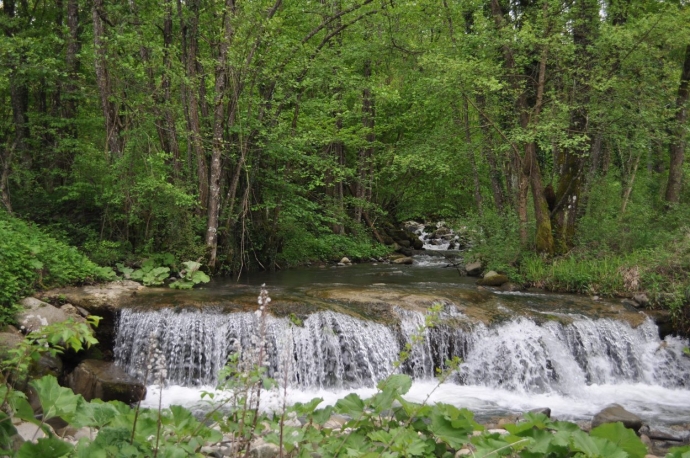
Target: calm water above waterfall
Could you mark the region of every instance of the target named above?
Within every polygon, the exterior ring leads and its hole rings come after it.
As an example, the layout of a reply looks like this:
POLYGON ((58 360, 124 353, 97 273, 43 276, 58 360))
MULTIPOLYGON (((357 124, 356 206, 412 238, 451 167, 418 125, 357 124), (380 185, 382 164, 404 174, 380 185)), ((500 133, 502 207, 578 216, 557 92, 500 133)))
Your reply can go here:
MULTIPOLYGON (((422 343, 416 346, 402 369, 416 379, 409 398, 421 402, 434 387, 433 375, 448 357, 459 356, 464 361, 458 374, 434 392, 430 399, 471 408, 481 415, 501 414, 538 407, 551 407, 555 416, 572 419, 588 418, 606 404, 617 402, 646 419, 665 422, 690 421, 690 359, 681 353, 686 342, 668 337, 661 342, 655 324, 634 310, 627 310, 615 302, 600 302, 577 296, 477 291, 473 279, 461 278, 443 256, 422 256, 413 266, 371 265, 293 270, 244 278, 240 282, 218 281, 205 289, 188 292, 153 291, 139 298, 140 306, 121 312, 115 351, 118 362, 132 374, 143 378, 152 333, 166 356, 167 374, 164 402, 191 405, 199 400, 199 392, 213 386, 229 355, 249 346, 258 332, 259 317, 254 313, 258 285, 265 282, 273 299, 266 332, 269 375, 288 382, 290 402, 305 401, 318 395, 330 403, 350 392, 373 393, 376 382, 391 374, 401 349, 423 325, 426 308, 434 302, 443 304, 442 325, 425 331, 422 343)), ((157 404, 157 388, 151 387, 148 402, 157 404)))

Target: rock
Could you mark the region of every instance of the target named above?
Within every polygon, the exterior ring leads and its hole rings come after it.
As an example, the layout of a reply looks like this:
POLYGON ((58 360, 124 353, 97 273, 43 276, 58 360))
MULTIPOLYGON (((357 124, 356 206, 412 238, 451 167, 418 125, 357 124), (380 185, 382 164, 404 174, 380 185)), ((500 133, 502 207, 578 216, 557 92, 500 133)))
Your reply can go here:
POLYGON ((349 258, 345 257, 343 257, 339 262, 343 264, 351 264, 351 262, 349 258))
POLYGON ((690 431, 678 431, 667 427, 661 426, 654 426, 648 428, 646 434, 650 439, 657 440, 686 443, 690 441, 690 431))
POLYGON ((39 426, 35 424, 26 422, 22 422, 15 427, 19 436, 25 441, 31 441, 35 443, 39 439, 47 437, 43 430, 39 426))
POLYGON ((647 307, 650 303, 649 299, 646 294, 642 293, 638 293, 640 294, 635 294, 633 297, 633 301, 639 305, 641 307, 647 307))
POLYGON ((73 318, 75 321, 84 322, 85 322, 83 314, 74 306, 71 304, 66 304, 59 308, 62 311, 69 317, 73 318))
POLYGON ((485 276, 476 283, 481 286, 501 286, 504 284, 509 282, 509 278, 505 275, 494 273, 496 274, 488 277, 485 276))
POLYGON ((324 423, 323 428, 335 430, 340 430, 343 426, 348 420, 346 417, 339 415, 333 415, 324 423))
POLYGON ((410 257, 401 257, 403 258, 398 258, 393 260, 392 262, 396 264, 410 265, 414 262, 412 258, 410 257))
POLYGON ((423 241, 417 238, 418 239, 413 240, 412 245, 415 250, 422 250, 424 246, 424 245, 423 241))
POLYGON ((20 333, 8 332, 0 332, 0 356, 4 356, 6 354, 6 350, 16 347, 22 341, 24 337, 20 333))
POLYGON ((130 280, 123 280, 90 286, 61 288, 48 291, 42 294, 42 297, 62 302, 67 302, 82 310, 86 311, 87 315, 91 314, 103 317, 95 331, 96 337, 99 342, 98 348, 106 358, 112 357, 112 350, 109 344, 114 341, 118 310, 132 301, 138 293, 147 289, 140 284, 130 280))
POLYGON ((32 362, 29 368, 29 373, 32 378, 40 378, 47 375, 52 375, 58 378, 62 375, 63 367, 63 362, 58 356, 51 356, 48 354, 42 354, 38 360, 34 362, 32 362))
POLYGON ((668 335, 673 335, 674 331, 673 319, 669 310, 645 310, 645 314, 649 316, 655 323, 659 330, 659 336, 662 341, 668 335))
POLYGON ((477 262, 473 262, 466 265, 465 268, 465 272, 466 270, 468 276, 479 276, 482 270, 482 263, 478 261, 477 262))
POLYGON ((445 227, 442 227, 438 229, 431 235, 435 238, 440 238, 451 233, 450 229, 449 229, 445 227))
POLYGON ((302 425, 300 421, 298 419, 294 418, 294 419, 289 418, 284 420, 283 425, 289 427, 293 427, 300 428, 302 425))
POLYGON ((636 432, 642 427, 642 421, 640 417, 626 410, 618 404, 611 404, 595 415, 592 420, 592 429, 603 424, 608 423, 622 422, 625 427, 632 429, 636 432))
POLYGON ((19 449, 25 441, 19 434, 14 434, 10 439, 10 446, 11 450, 15 451, 15 452, 19 450, 19 449))
POLYGON ((641 434, 640 437, 641 442, 646 446, 648 450, 651 450, 653 447, 653 443, 649 437, 645 434, 641 434))
POLYGON ((401 246, 405 248, 409 248, 411 246, 411 242, 408 240, 399 240, 398 243, 401 246))
POLYGON ((503 291, 509 292, 513 292, 522 291, 524 288, 520 285, 515 283, 509 282, 502 284, 500 288, 503 291))
POLYGON ((396 251, 402 254, 406 257, 411 257, 413 254, 413 252, 411 248, 407 248, 405 247, 399 246, 396 251))
POLYGON ((538 408, 532 409, 527 412, 532 413, 540 413, 545 415, 549 418, 551 418, 551 409, 547 407, 543 407, 545 408, 538 408))
POLYGON ((274 458, 279 456, 280 449, 277 445, 265 442, 264 440, 260 438, 255 441, 251 444, 251 448, 248 456, 252 458, 274 458))
POLYGON ((106 401, 117 400, 130 405, 144 399, 146 392, 145 386, 130 376, 122 369, 111 362, 95 360, 84 360, 67 378, 67 384, 75 393, 80 394, 88 401, 96 398, 106 401))
POLYGON ((466 448, 462 448, 456 452, 455 457, 456 458, 464 456, 470 456, 472 453, 470 449, 466 448))
POLYGON ((382 234, 381 237, 383 244, 388 246, 396 244, 395 243, 395 241, 390 236, 382 234))
POLYGON ((621 302, 623 305, 632 307, 639 308, 640 306, 640 305, 632 300, 628 299, 623 299, 621 302))
POLYGON ((122 280, 91 286, 62 288, 48 291, 42 296, 49 298, 65 300, 76 307, 80 307, 93 314, 102 316, 101 312, 105 310, 115 310, 124 305, 139 291, 147 288, 138 283, 130 280, 122 280))
POLYGON ((493 429, 488 429, 486 432, 489 434, 498 434, 501 436, 502 436, 510 434, 507 430, 500 428, 497 428, 493 429))
POLYGON ((32 297, 28 297, 19 302, 26 310, 22 312, 18 315, 17 320, 20 325, 27 333, 33 331, 37 330, 47 325, 65 321, 68 319, 68 315, 60 309, 38 299, 32 297))

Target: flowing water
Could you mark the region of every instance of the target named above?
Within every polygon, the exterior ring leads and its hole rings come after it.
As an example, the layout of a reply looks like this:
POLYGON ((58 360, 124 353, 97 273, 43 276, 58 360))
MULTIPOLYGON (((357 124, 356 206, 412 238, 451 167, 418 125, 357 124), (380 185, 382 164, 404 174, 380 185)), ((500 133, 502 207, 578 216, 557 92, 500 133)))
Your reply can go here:
MULTIPOLYGON (((164 354, 167 367, 163 403, 197 405, 200 391, 211 390, 230 355, 257 347, 261 326, 255 303, 260 283, 266 283, 273 301, 265 326, 265 357, 269 375, 287 384, 288 402, 304 402, 318 395, 328 404, 352 391, 373 395, 376 383, 395 371, 395 363, 406 343, 417 341, 401 369, 416 380, 407 398, 414 401, 447 402, 474 410, 480 416, 503 415, 539 407, 550 407, 558 418, 587 419, 610 402, 617 402, 646 419, 665 423, 690 422, 690 359, 682 354, 687 342, 671 337, 660 340, 656 325, 643 315, 613 302, 599 302, 578 296, 477 291, 472 279, 461 278, 445 256, 420 256, 414 266, 380 265, 358 265, 342 268, 313 268, 246 277, 239 282, 217 282, 204 289, 183 293, 156 291, 139 298, 140 306, 121 311, 115 349, 116 360, 132 374, 143 380, 152 341, 164 354), (464 360, 459 371, 440 387, 432 377, 454 355, 464 360), (423 328, 429 305, 442 303, 439 326, 423 328)), ((146 402, 158 405, 158 388, 152 385, 146 402)), ((266 408, 278 407, 278 400, 265 395, 266 408)), ((154 371, 148 375, 149 381, 161 378, 154 371)))

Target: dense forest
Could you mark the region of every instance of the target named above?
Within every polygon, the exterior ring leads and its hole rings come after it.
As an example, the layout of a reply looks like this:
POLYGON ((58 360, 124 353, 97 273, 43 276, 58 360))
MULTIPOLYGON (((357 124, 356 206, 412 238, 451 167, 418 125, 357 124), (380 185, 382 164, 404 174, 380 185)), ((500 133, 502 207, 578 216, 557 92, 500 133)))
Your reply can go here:
POLYGON ((0 18, 0 192, 5 213, 36 223, 56 238, 76 246, 101 266, 169 251, 178 259, 201 259, 210 272, 235 272, 249 268, 273 269, 333 255, 337 247, 364 255, 380 250, 371 241, 385 242, 381 227, 409 219, 453 221, 481 232, 477 255, 514 274, 526 252, 545 261, 565 255, 595 260, 636 254, 653 260, 646 290, 659 283, 681 295, 672 301, 685 302, 689 243, 685 154, 690 70, 690 8, 685 3, 648 0, 304 0, 300 2, 219 0, 155 1, 3 0, 0 18))

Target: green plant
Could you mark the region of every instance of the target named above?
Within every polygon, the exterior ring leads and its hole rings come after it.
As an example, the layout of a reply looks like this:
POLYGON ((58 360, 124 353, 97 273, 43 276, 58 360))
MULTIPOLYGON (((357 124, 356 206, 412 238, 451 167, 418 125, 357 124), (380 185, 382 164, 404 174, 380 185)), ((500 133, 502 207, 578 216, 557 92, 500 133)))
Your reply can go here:
POLYGON ((155 259, 148 259, 143 262, 141 268, 135 270, 119 262, 116 266, 119 271, 123 274, 125 278, 141 282, 146 286, 153 286, 162 285, 169 276, 170 271, 169 267, 160 266, 155 259))
POLYGON ((196 285, 202 283, 207 283, 210 281, 210 277, 205 273, 199 270, 201 266, 201 263, 194 261, 182 262, 185 268, 179 273, 180 277, 168 285, 172 288, 181 289, 191 289, 196 285))
POLYGON ((2 271, 0 278, 0 325, 13 322, 17 301, 39 289, 65 286, 70 284, 104 280, 113 278, 113 272, 107 268, 100 268, 75 249, 51 237, 38 228, 6 214, 4 210, 0 210, 0 264, 2 271))

